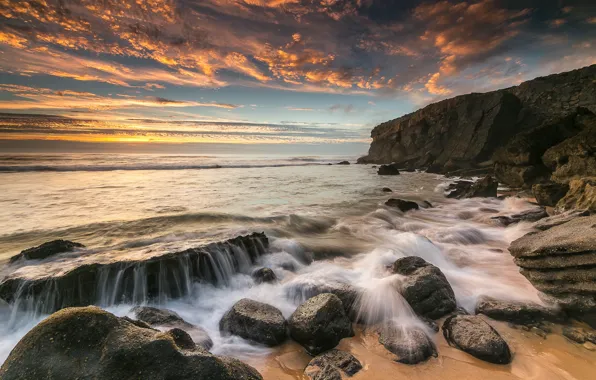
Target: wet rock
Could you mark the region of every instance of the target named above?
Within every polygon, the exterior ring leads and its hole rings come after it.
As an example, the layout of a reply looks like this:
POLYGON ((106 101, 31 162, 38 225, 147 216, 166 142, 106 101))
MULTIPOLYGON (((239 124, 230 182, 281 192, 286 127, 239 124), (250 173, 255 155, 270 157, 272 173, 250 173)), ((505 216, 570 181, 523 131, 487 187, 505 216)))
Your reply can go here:
POLYGON ((397 166, 393 164, 388 164, 390 165, 380 165, 377 172, 378 175, 398 175, 400 174, 399 170, 397 166))
POLYGON ((131 311, 139 321, 143 322, 150 326, 157 328, 162 328, 179 329, 183 330, 191 336, 192 340, 199 346, 207 350, 211 349, 213 345, 213 342, 206 330, 201 327, 187 322, 175 312, 171 310, 144 306, 133 307, 131 311))
POLYGON ((23 250, 20 254, 13 256, 10 260, 11 263, 21 259, 30 260, 40 260, 62 253, 71 252, 77 249, 86 247, 82 244, 66 240, 56 240, 44 243, 39 246, 23 250))
POLYGON ((335 295, 341 300, 346 316, 355 317, 357 313, 357 303, 362 293, 362 289, 357 288, 352 285, 331 281, 326 282, 291 282, 286 284, 284 288, 287 298, 297 303, 302 303, 315 296, 325 293, 330 293, 335 295))
POLYGON ((588 210, 592 212, 596 212, 596 177, 589 178, 583 178, 569 181, 569 190, 565 196, 556 205, 555 211, 559 213, 571 210, 588 210))
POLYGON ((349 377, 354 375, 362 369, 361 363, 352 355, 350 353, 334 349, 317 356, 310 361, 304 372, 307 378, 311 380, 342 380, 342 373, 349 377))
POLYGON ((568 222, 576 218, 584 216, 589 216, 590 212, 586 210, 574 210, 547 217, 540 220, 533 225, 534 228, 540 230, 547 230, 551 228, 568 222))
POLYGON ((528 210, 515 214, 508 216, 499 216, 491 217, 492 220, 496 220, 501 224, 505 226, 522 222, 535 222, 541 219, 548 217, 548 213, 544 207, 537 208, 528 210))
POLYGON ((277 282, 277 277, 272 269, 268 268, 260 268, 252 273, 252 277, 257 284, 266 283, 273 283, 277 282))
POLYGON ((399 291, 418 315, 433 319, 437 319, 450 313, 456 308, 456 304, 454 292, 446 278, 439 268, 427 262, 422 258, 414 256, 410 256, 396 260, 392 267, 392 272, 406 277, 401 283, 399 291))
POLYGON ((382 190, 383 192, 387 192, 388 193, 392 192, 392 190, 390 188, 386 187, 385 186, 382 190))
POLYGON ((591 342, 587 342, 583 344, 583 346, 584 348, 590 351, 596 351, 596 344, 594 344, 591 342))
POLYGON ((213 355, 200 348, 192 347, 187 335, 183 331, 163 332, 139 327, 96 307, 64 309, 50 316, 35 327, 18 343, 0 369, 0 378, 5 380, 40 379, 59 379, 63 380, 90 379, 100 380, 127 379, 159 380, 168 379, 187 379, 196 378, 199 373, 201 378, 217 380, 262 380, 260 374, 253 368, 237 360, 213 355))
POLYGON ((379 342, 389 351, 396 355, 395 361, 405 364, 416 364, 424 361, 432 356, 436 358, 437 354, 436 348, 431 339, 427 336, 423 330, 416 328, 406 328, 393 324, 395 323, 387 322, 379 330, 379 342))
POLYGON ((337 165, 350 165, 350 162, 348 161, 340 161, 342 162, 338 162, 337 165))
POLYGON ((553 301, 559 304, 569 315, 589 322, 596 311, 596 273, 593 269, 596 265, 596 215, 584 217, 578 217, 568 222, 551 228, 547 230, 528 234, 513 242, 509 248, 516 264, 521 267, 521 273, 539 290, 551 297, 553 301))
POLYGON ((461 180, 453 183, 449 184, 445 190, 446 196, 449 198, 460 198, 464 193, 470 189, 474 182, 465 180, 461 180))
POLYGON ((309 354, 316 355, 327 350, 335 347, 344 338, 354 336, 351 320, 346 316, 341 300, 332 293, 325 293, 311 298, 299 306, 289 319, 289 328, 291 337, 305 348, 309 354))
POLYGON ((562 335, 571 340, 577 343, 582 344, 588 342, 596 343, 596 331, 589 331, 583 328, 567 326, 565 326, 562 331, 562 335))
POLYGON ((526 325, 530 324, 534 324, 541 321, 549 321, 560 322, 564 320, 565 316, 556 308, 549 308, 533 303, 527 302, 505 301, 495 299, 488 297, 482 297, 479 301, 476 307, 476 314, 483 314, 493 319, 503 321, 526 325))
POLYGON ((478 316, 469 316, 455 315, 447 318, 443 324, 442 328, 444 336, 449 345, 457 348, 479 359, 496 364, 507 364, 511 362, 511 353, 509 347, 505 341, 495 329, 478 316))
POLYGON ((222 332, 236 335, 248 340, 270 346, 275 346, 284 342, 287 337, 287 324, 281 312, 273 306, 245 298, 239 301, 229 310, 224 315, 220 321, 219 327, 222 332))
POLYGON ((446 188, 447 197, 459 199, 478 197, 496 197, 497 195, 498 182, 493 179, 489 174, 485 177, 475 182, 467 181, 457 181, 446 188))
POLYGON ((549 183, 544 183, 534 184, 532 187, 532 191, 534 196, 536 200, 539 205, 554 207, 560 199, 562 199, 569 190, 569 184, 560 184, 551 182, 549 183))
POLYGON ((394 208, 397 208, 403 212, 406 212, 412 210, 417 210, 419 209, 419 205, 415 202, 400 199, 394 198, 392 198, 385 202, 386 206, 394 208))

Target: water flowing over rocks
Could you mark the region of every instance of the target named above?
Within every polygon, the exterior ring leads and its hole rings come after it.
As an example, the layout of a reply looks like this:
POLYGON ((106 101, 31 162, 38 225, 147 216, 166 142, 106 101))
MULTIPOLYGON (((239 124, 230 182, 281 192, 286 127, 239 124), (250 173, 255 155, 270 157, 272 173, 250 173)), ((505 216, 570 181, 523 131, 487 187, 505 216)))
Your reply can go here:
POLYGON ((122 318, 117 317, 96 307, 67 308, 52 315, 40 323, 22 338, 0 369, 0 377, 4 380, 39 379, 52 379, 71 380, 89 378, 100 380, 125 379, 137 378, 148 380, 206 378, 216 380, 262 380, 260 374, 253 368, 235 359, 213 355, 202 349, 189 345, 189 338, 183 331, 163 332, 138 326, 122 318))
POLYGON ((71 252, 77 249, 86 247, 84 245, 79 243, 65 240, 56 240, 44 243, 39 246, 27 249, 23 251, 19 254, 11 258, 9 262, 13 263, 21 259, 28 260, 41 260, 62 253, 71 252))
POLYGON ((381 326, 379 330, 379 341, 387 350, 396 355, 395 361, 405 364, 416 364, 425 361, 431 357, 437 357, 437 350, 432 340, 428 337, 424 331, 418 328, 408 328, 397 325, 394 322, 390 321, 381 326))
POLYGON ((391 198, 385 202, 385 205, 389 207, 396 208, 403 212, 406 212, 412 210, 417 210, 420 208, 418 204, 416 202, 399 199, 395 198, 391 198))
POLYGON ((311 298, 299 306, 290 318, 288 323, 291 337, 303 346, 309 354, 316 355, 337 346, 341 339, 354 336, 352 325, 350 320, 345 313, 341 300, 333 294, 329 293, 324 293, 311 298))
POLYGON ((313 380, 342 380, 342 373, 349 377, 354 375, 362 369, 362 365, 358 359, 348 352, 333 349, 317 356, 310 361, 304 372, 308 379, 313 380))
POLYGON ((349 284, 330 281, 325 282, 291 282, 285 285, 284 289, 287 298, 297 303, 302 303, 311 298, 324 293, 330 293, 336 295, 341 301, 346 315, 353 317, 358 313, 358 302, 362 295, 363 290, 349 284))
POLYGON ((136 319, 156 328, 164 328, 169 329, 182 330, 190 336, 195 344, 207 350, 211 349, 213 345, 213 342, 209 335, 202 327, 191 324, 182 319, 178 314, 173 311, 166 309, 162 309, 145 306, 136 306, 131 311, 136 319))
POLYGON ((454 315, 447 318, 443 324, 442 328, 444 337, 449 344, 479 359, 496 364, 507 364, 511 362, 512 358, 509 346, 496 330, 481 318, 477 316, 461 315, 454 315))
POLYGON ((495 299, 488 297, 481 298, 476 306, 476 313, 485 315, 493 319, 503 321, 526 325, 533 324, 543 321, 561 322, 566 318, 557 307, 549 308, 538 304, 527 302, 505 301, 495 299))
POLYGON ((221 331, 225 333, 236 335, 248 340, 270 346, 276 346, 283 343, 287 337, 287 323, 281 312, 276 308, 270 305, 248 299, 243 299, 234 304, 231 309, 227 311, 221 319, 219 325, 221 331))
POLYGON ((41 263, 28 272, 26 267, 11 274, 0 283, 0 298, 21 308, 35 309, 37 312, 50 313, 65 307, 99 304, 105 306, 127 302, 138 304, 152 300, 162 301, 166 299, 180 298, 192 292, 192 281, 202 281, 215 284, 227 284, 231 276, 241 270, 247 270, 267 250, 269 243, 264 233, 254 233, 225 241, 192 248, 179 252, 161 253, 154 256, 128 257, 116 260, 95 255, 80 264, 41 263))
POLYGON ((528 234, 513 242, 509 249, 514 258, 515 263, 522 268, 521 273, 539 290, 553 297, 556 302, 571 315, 583 319, 592 324, 596 323, 596 215, 583 217, 578 217, 570 221, 539 232, 528 234))
POLYGON ((273 283, 277 281, 277 277, 272 269, 268 268, 260 268, 253 272, 251 275, 257 284, 266 283, 273 283))
POLYGON ((452 312, 456 307, 455 295, 451 286, 440 269, 421 258, 416 256, 411 256, 396 260, 392 267, 392 272, 399 275, 406 276, 400 284, 399 291, 417 314, 433 319, 438 319, 452 312))

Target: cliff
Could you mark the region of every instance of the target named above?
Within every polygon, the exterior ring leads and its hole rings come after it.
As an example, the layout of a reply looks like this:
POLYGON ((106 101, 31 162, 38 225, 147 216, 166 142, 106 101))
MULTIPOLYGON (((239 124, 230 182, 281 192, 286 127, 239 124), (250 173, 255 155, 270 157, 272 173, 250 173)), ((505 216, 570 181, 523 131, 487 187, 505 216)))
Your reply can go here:
POLYGON ((536 179, 547 177, 550 172, 540 160, 545 151, 582 131, 584 126, 575 122, 575 114, 579 112, 585 118, 586 114, 596 113, 596 64, 582 69, 535 79, 514 87, 487 93, 474 93, 445 100, 427 106, 415 112, 381 124, 374 128, 371 135, 373 139, 368 155, 359 159, 359 163, 394 163, 407 168, 426 168, 438 172, 447 172, 459 169, 469 169, 492 166, 497 151, 501 150, 500 156, 505 158, 495 170, 500 182, 508 183, 505 177, 514 175, 523 179, 509 185, 528 185, 536 179), (506 153, 516 154, 527 141, 546 133, 550 134, 536 147, 526 147, 526 151, 531 151, 531 160, 512 162, 506 153), (518 138, 519 143, 507 152, 508 143, 525 133, 531 134, 526 138, 518 138), (559 125, 559 120, 569 119, 565 125, 559 125), (540 133, 543 127, 550 127, 540 133))

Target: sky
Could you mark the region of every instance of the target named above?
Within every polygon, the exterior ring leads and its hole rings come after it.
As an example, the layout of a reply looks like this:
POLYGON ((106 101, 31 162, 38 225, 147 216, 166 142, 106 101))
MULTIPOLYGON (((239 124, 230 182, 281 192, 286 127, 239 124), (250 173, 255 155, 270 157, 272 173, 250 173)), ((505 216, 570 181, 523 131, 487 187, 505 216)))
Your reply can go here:
POLYGON ((327 147, 330 151, 364 153, 370 140, 370 130, 377 124, 403 115, 433 102, 465 93, 486 91, 512 86, 536 77, 596 64, 596 3, 592 0, 452 0, 434 1, 412 0, 0 0, 0 150, 72 148, 83 150, 102 144, 170 146, 195 151, 205 144, 222 144, 228 146, 310 146, 327 147))

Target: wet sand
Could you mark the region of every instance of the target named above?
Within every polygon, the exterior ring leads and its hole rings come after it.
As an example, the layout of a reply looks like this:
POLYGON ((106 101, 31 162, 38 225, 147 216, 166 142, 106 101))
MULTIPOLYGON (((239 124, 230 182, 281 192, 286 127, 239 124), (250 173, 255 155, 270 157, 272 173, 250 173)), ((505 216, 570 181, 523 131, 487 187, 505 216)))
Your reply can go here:
MULTIPOLYGON (((556 331, 545 339, 531 332, 510 327, 505 323, 487 319, 501 334, 508 343, 513 353, 513 362, 507 365, 498 365, 484 362, 448 345, 440 332, 433 336, 440 356, 416 365, 409 365, 393 362, 393 355, 378 343, 378 336, 371 330, 363 331, 362 327, 357 327, 355 337, 343 339, 337 348, 352 353, 363 364, 363 370, 349 379, 358 380, 403 379, 414 380, 508 380, 516 379, 555 380, 586 380, 595 378, 596 352, 590 351, 578 344, 569 341, 556 331)), ((296 342, 288 342, 265 359, 246 360, 259 370, 265 380, 307 380, 303 372, 311 358, 296 342)))

